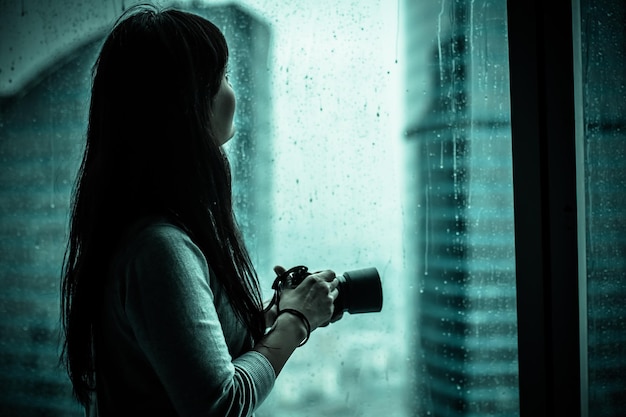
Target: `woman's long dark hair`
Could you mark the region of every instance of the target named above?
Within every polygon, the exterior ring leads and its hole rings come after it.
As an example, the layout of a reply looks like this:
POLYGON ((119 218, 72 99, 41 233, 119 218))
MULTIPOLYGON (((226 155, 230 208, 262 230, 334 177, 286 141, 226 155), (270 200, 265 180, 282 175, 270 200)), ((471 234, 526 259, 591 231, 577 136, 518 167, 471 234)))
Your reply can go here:
POLYGON ((85 406, 95 386, 94 338, 97 330, 101 295, 110 260, 120 237, 139 218, 154 214, 175 216, 206 256, 209 265, 224 288, 238 316, 256 340, 260 339, 265 328, 258 280, 243 243, 233 215, 229 164, 211 129, 212 100, 220 86, 228 59, 227 44, 220 30, 204 18, 176 10, 160 11, 153 7, 134 7, 120 19, 104 43, 94 69, 87 141, 73 196, 69 238, 62 271, 61 317, 65 339, 61 358, 72 382, 75 396, 85 406))

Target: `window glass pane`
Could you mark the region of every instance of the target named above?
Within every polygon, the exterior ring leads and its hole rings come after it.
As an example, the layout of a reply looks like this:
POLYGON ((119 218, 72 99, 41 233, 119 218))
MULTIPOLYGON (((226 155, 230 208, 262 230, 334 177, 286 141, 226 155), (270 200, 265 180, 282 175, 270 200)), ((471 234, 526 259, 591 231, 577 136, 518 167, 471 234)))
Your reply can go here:
MULTIPOLYGON (((407 378, 411 371, 406 365, 408 352, 405 306, 407 302, 402 247, 402 187, 400 159, 402 102, 399 87, 401 79, 397 3, 380 1, 350 2, 294 2, 248 1, 239 3, 243 11, 258 19, 257 23, 267 27, 270 42, 267 56, 252 64, 260 79, 265 78, 270 95, 260 98, 238 66, 235 70, 234 85, 243 106, 258 107, 257 113, 268 117, 268 127, 246 111, 238 112, 237 127, 240 133, 248 121, 255 123, 250 133, 250 145, 243 145, 240 134, 226 146, 235 167, 235 186, 240 217, 265 289, 269 290, 273 277, 271 267, 277 263, 287 267, 303 264, 313 269, 331 267, 338 273, 371 266, 378 268, 383 278, 385 297, 383 312, 377 314, 345 315, 341 321, 315 333, 305 348, 297 351, 281 374, 271 395, 258 412, 259 416, 309 416, 382 415, 392 402, 397 416, 409 416, 407 378), (265 180, 265 191, 259 193, 254 184, 265 180), (250 198, 251 191, 258 196, 256 202, 250 198), (258 210, 268 210, 260 217, 258 210), (244 146, 256 149, 250 153, 244 146)), ((234 24, 230 43, 251 42, 258 52, 260 37, 242 38, 241 24, 234 24)))
POLYGON ((518 387, 512 176, 506 18, 505 2, 493 1, 407 2, 407 44, 411 45, 408 58, 408 146, 412 155, 407 174, 415 179, 409 193, 417 220, 411 251, 415 254, 416 310, 416 338, 412 341, 416 354, 416 404, 419 415, 452 416, 519 415, 518 387))
POLYGON ((623 178, 626 167, 626 104, 624 100, 626 92, 626 36, 624 30, 624 22, 626 18, 626 4, 618 1, 595 1, 581 0, 582 75, 584 125, 584 163, 587 302, 588 310, 588 398, 590 415, 601 417, 620 417, 626 409, 626 383, 624 377, 626 373, 626 307, 623 301, 626 294, 626 209, 624 203, 626 196, 626 183, 623 178))
MULTIPOLYGON (((513 224, 505 2, 482 0, 444 1, 346 1, 276 2, 272 0, 244 0, 205 8, 201 2, 182 2, 188 9, 207 16, 223 28, 231 49, 231 76, 238 97, 237 136, 226 146, 233 168, 236 211, 268 298, 273 277, 272 266, 306 264, 312 269, 331 267, 339 273, 373 265, 381 273, 385 299, 382 313, 347 315, 339 322, 316 332, 305 348, 297 350, 275 385, 275 389, 256 415, 260 417, 347 416, 511 416, 518 415, 513 224)), ((7 10, 23 30, 3 23, 2 34, 10 32, 9 53, 0 57, 0 159, 0 250, 8 256, 1 257, 0 334, 0 415, 80 415, 70 398, 66 377, 56 366, 59 268, 62 260, 70 190, 82 150, 89 93, 89 72, 105 29, 130 2, 92 2, 88 15, 68 1, 66 11, 57 4, 33 5, 27 2, 7 10)))
POLYGON ((48 71, 33 85, 24 86, 18 95, 0 98, 0 254, 0 352, 0 415, 13 416, 68 415, 79 410, 71 398, 67 378, 58 365, 59 282, 61 262, 64 251, 71 187, 82 156, 82 146, 87 118, 89 82, 89 70, 97 54, 93 44, 73 51, 66 58, 69 62, 48 71))

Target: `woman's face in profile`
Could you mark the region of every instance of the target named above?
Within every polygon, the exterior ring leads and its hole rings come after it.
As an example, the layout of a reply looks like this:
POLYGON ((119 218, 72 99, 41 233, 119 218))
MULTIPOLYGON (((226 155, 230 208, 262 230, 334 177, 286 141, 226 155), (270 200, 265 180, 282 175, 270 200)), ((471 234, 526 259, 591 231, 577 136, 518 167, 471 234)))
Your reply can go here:
POLYGON ((213 99, 212 127, 219 145, 223 145, 234 136, 235 130, 233 122, 236 104, 235 94, 226 76, 225 75, 222 79, 219 91, 213 99))

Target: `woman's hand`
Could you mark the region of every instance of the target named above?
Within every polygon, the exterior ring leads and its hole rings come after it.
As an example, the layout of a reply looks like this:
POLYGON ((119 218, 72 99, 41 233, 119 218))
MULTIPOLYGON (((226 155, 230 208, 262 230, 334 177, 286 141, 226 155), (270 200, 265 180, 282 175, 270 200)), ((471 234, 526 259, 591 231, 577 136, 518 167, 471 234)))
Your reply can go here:
MULTIPOLYGON (((279 310, 290 309, 297 310, 305 316, 310 326, 310 330, 297 314, 282 314, 277 317, 275 309, 266 310, 266 323, 274 322, 272 328, 255 346, 254 350, 265 356, 271 364, 276 375, 280 373, 284 365, 295 349, 308 337, 308 333, 320 326, 328 323, 332 319, 334 308, 334 302, 338 295, 338 282, 333 271, 329 270, 315 273, 307 277, 294 289, 283 289, 278 304, 279 310)), ((281 267, 274 267, 275 272, 279 275, 286 271, 281 267)))
MULTIPOLYGON (((280 310, 289 309, 294 309, 300 311, 307 319, 311 327, 311 331, 321 326, 329 323, 333 315, 334 309, 334 302, 338 295, 338 281, 333 271, 329 270, 317 272, 308 276, 294 289, 283 289, 280 298, 279 305, 280 310)), ((280 267, 273 268, 278 275, 284 272, 284 268, 280 267)))

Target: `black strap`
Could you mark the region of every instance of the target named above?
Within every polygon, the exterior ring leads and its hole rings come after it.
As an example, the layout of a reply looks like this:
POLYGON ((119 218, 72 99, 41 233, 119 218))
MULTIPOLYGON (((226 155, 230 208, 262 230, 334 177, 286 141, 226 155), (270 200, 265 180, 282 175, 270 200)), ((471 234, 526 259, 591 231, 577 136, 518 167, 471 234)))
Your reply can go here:
POLYGON ((284 313, 288 313, 293 315, 301 319, 304 324, 306 328, 307 334, 304 340, 300 342, 301 343, 297 346, 299 347, 303 346, 309 339, 311 332, 311 328, 310 323, 304 314, 297 310, 288 308, 289 309, 284 309, 279 311, 277 317, 284 313))

